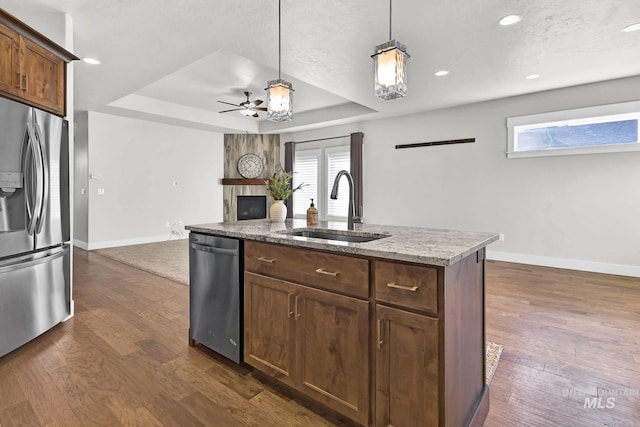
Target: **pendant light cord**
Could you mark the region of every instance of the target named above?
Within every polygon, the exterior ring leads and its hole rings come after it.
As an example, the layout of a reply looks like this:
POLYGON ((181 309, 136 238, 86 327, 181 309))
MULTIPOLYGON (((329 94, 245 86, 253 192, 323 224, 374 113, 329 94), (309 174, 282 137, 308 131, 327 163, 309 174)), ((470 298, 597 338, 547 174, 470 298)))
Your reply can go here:
POLYGON ((281 0, 279 0, 279 7, 278 12, 279 18, 278 25, 279 29, 278 40, 278 47, 279 51, 278 53, 279 61, 278 68, 279 66, 278 73, 278 78, 280 81, 281 77, 281 0))
POLYGON ((390 0, 390 4, 389 11, 390 9, 389 16, 390 16, 389 23, 389 40, 392 40, 392 0, 390 0))

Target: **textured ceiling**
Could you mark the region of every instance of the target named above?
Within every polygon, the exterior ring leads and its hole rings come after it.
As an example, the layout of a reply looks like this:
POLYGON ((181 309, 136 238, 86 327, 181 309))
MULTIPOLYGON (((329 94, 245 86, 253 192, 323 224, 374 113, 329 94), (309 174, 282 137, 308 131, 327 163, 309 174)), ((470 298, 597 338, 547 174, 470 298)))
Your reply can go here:
POLYGON ((278 62, 277 0, 213 1, 207 0, 5 0, 2 8, 24 14, 45 10, 67 12, 74 21, 74 54, 99 57, 103 64, 95 67, 79 62, 75 67, 75 109, 108 112, 222 131, 286 132, 359 120, 368 120, 640 74, 640 31, 624 33, 622 27, 640 21, 640 0, 482 0, 396 0, 393 5, 393 37, 406 44, 410 55, 408 97, 391 101, 378 100, 373 94, 371 54, 375 45, 388 41, 389 3, 385 0, 282 0, 282 75, 294 83, 294 120, 287 124, 276 124, 242 116, 238 113, 217 113, 228 107, 215 101, 244 102, 243 90, 255 92, 252 98, 265 99, 266 80, 277 78, 278 62), (513 13, 523 16, 520 23, 509 28, 497 25, 498 18, 513 13), (443 68, 451 72, 448 76, 439 78, 432 73, 443 68), (525 75, 540 73, 540 79, 526 81, 525 75))

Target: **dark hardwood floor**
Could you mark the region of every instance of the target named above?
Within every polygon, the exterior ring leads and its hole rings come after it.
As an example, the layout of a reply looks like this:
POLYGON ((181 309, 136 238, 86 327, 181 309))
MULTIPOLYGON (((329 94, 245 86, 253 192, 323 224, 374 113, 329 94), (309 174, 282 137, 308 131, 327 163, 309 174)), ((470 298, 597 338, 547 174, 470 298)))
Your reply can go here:
POLYGON ((487 265, 487 292, 486 299, 487 339, 503 344, 505 348, 491 385, 491 408, 484 426, 640 426, 640 279, 626 277, 489 261, 487 265), (601 397, 599 402, 591 397, 601 397))
MULTIPOLYGON (((188 287, 95 255, 76 249, 74 295, 77 316, 0 360, 0 426, 131 426, 315 426, 342 425, 342 421, 315 410, 268 385, 202 347, 188 347, 188 287)), ((491 408, 485 426, 640 426, 640 279, 586 273, 497 262, 487 262, 487 339, 506 345, 491 386, 491 408), (601 389, 601 408, 585 406, 585 395, 597 395, 601 389), (611 403, 606 393, 618 393, 611 403)))

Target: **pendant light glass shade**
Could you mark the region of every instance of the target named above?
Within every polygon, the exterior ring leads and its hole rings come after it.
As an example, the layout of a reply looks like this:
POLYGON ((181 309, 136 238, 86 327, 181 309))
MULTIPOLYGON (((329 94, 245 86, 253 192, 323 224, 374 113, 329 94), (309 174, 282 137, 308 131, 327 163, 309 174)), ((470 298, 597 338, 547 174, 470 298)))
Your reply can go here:
POLYGON ((293 116, 292 99, 293 88, 291 83, 281 79, 281 0, 278 0, 278 79, 269 81, 268 80, 266 89, 267 93, 267 120, 278 122, 282 122, 291 121, 293 116))
POLYGON ((381 99, 388 100, 404 97, 407 93, 407 59, 411 56, 406 53, 406 46, 394 39, 389 42, 376 46, 374 55, 372 55, 374 62, 374 83, 375 95, 381 99))
POLYGON ((374 89, 376 97, 386 100, 390 100, 404 97, 407 93, 407 60, 410 56, 406 51, 406 46, 396 40, 392 39, 392 0, 389 0, 389 41, 380 45, 376 46, 372 57, 374 61, 374 89))
POLYGON ((267 94, 267 120, 279 122, 291 121, 293 116, 292 99, 292 84, 281 79, 268 81, 267 94))

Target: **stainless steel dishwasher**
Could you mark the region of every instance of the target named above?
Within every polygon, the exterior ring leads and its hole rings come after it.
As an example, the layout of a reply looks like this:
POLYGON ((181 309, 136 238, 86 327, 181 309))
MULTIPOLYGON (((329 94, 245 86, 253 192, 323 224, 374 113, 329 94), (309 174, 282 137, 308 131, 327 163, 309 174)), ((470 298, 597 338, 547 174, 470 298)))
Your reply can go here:
POLYGON ((192 347, 199 343, 238 363, 242 362, 242 299, 241 278, 242 242, 236 239, 192 233, 189 238, 190 284, 190 312, 189 343, 192 347))

